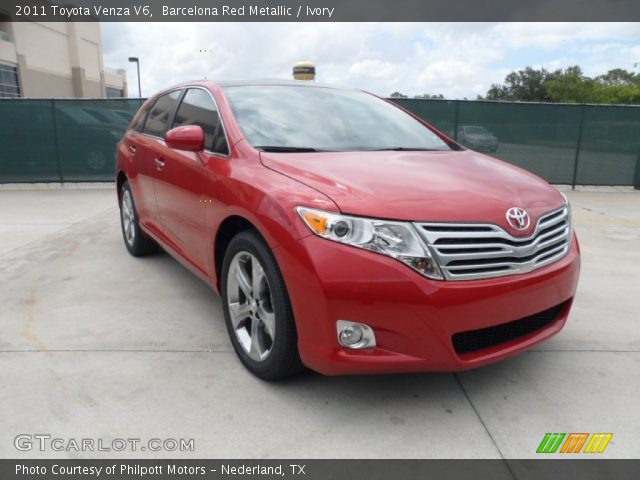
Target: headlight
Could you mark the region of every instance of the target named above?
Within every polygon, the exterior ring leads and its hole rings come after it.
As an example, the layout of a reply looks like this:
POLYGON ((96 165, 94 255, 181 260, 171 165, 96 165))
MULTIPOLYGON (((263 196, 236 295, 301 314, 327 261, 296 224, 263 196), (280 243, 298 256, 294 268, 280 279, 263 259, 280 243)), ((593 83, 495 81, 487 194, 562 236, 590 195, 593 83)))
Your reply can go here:
POLYGON ((296 212, 313 233, 326 239, 387 255, 407 265, 428 278, 437 279, 443 279, 442 273, 410 223, 363 218, 343 215, 305 207, 296 207, 296 212))

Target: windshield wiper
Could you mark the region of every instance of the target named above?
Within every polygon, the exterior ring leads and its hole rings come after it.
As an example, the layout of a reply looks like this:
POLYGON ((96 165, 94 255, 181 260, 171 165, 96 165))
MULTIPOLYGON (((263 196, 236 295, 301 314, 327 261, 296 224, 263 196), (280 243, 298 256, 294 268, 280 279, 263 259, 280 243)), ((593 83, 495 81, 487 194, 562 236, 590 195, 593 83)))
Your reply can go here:
POLYGON ((310 147, 281 146, 255 146, 255 148, 267 152, 317 152, 318 150, 314 148, 310 147))
POLYGON ((411 147, 387 147, 385 148, 373 149, 367 151, 443 151, 440 149, 427 148, 411 147))
MULTIPOLYGON (((259 146, 255 146, 254 148, 267 152, 299 153, 312 152, 325 152, 333 150, 316 149, 312 147, 282 146, 261 145, 259 146)), ((339 150, 344 152, 351 151, 444 151, 440 149, 436 149, 413 147, 385 147, 387 148, 371 149, 351 149, 339 150)))

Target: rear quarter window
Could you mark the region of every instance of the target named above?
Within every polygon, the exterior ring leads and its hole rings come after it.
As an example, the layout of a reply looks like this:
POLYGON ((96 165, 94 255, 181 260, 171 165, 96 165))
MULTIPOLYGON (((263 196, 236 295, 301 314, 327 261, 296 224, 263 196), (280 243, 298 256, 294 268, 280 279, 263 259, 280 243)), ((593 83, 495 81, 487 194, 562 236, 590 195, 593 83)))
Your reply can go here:
POLYGON ((132 128, 134 131, 138 132, 142 132, 144 127, 145 122, 149 111, 149 107, 144 107, 141 111, 135 123, 132 128))

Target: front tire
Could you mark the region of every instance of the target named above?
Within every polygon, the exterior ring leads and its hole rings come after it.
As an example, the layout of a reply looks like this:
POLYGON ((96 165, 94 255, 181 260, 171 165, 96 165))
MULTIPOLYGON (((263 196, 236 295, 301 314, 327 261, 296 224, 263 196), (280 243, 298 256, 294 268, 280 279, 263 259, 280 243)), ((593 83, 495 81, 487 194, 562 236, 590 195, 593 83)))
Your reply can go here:
POLYGON ((129 182, 125 181, 122 185, 119 198, 120 208, 121 227, 125 245, 130 254, 137 257, 148 255, 155 253, 159 250, 157 243, 147 237, 142 231, 139 225, 139 219, 129 182))
POLYGON ((293 313, 285 284, 272 252, 256 231, 250 230, 239 233, 232 239, 225 253, 221 274, 221 291, 225 320, 231 341, 238 356, 247 369, 260 378, 267 380, 278 380, 297 374, 303 369, 297 349, 297 337, 293 313))

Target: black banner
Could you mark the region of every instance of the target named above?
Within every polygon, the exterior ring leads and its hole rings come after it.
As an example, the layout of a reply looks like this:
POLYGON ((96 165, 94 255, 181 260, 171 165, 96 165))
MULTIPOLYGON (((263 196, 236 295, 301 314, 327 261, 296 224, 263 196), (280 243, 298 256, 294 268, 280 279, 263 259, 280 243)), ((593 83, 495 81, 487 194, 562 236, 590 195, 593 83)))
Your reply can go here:
POLYGON ((69 0, 62 1, 48 0, 0 0, 0 12, 9 16, 12 21, 74 21, 171 22, 185 21, 216 22, 268 21, 285 22, 380 22, 501 21, 640 21, 640 2, 636 0, 397 0, 69 0))
POLYGON ((106 479, 131 480, 152 479, 191 480, 195 479, 208 480, 230 479, 281 480, 414 480, 477 480, 481 479, 500 480, 565 480, 569 479, 592 480, 600 479, 637 480, 640 469, 640 460, 603 460, 573 459, 510 460, 177 460, 0 460, 0 479, 5 480, 21 479, 26 480, 41 479, 45 480, 106 479))

